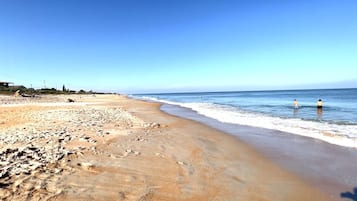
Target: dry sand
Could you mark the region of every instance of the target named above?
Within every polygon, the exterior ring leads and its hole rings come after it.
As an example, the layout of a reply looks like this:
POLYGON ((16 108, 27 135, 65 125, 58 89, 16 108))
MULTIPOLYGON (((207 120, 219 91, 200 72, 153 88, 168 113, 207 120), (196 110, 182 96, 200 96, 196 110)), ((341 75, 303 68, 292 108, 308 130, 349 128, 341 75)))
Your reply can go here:
MULTIPOLYGON (((0 199, 5 200, 155 200, 159 201, 192 200, 211 200, 288 201, 329 200, 326 196, 294 175, 277 166, 250 147, 242 143, 235 137, 223 133, 201 124, 171 116, 160 111, 159 104, 129 99, 123 96, 103 95, 99 96, 72 96, 71 98, 83 104, 48 104, 34 103, 9 107, 0 106, 0 144, 1 148, 0 175, 0 199)), ((55 101, 65 101, 63 96, 55 101)))

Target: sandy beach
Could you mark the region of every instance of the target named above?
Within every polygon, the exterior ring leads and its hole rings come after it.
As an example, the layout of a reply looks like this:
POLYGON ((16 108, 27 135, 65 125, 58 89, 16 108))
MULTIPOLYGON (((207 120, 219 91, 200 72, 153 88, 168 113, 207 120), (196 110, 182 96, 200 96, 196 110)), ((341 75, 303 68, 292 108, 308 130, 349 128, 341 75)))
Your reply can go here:
POLYGON ((206 200, 295 201, 330 200, 326 195, 297 176, 275 164, 250 146, 241 142, 237 138, 196 122, 175 117, 162 112, 159 104, 130 99, 124 96, 113 95, 81 96, 69 96, 76 101, 68 104, 66 96, 57 96, 31 101, 20 98, 13 103, 15 98, 1 97, 0 130, 1 155, 0 162, 0 200, 7 200, 160 200, 164 201, 185 200, 190 201, 206 200))

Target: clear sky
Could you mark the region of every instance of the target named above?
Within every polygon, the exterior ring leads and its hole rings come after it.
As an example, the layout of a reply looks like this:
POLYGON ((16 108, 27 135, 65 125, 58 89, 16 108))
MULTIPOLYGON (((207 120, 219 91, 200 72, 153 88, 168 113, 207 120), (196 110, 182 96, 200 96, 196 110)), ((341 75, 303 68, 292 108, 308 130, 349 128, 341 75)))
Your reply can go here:
POLYGON ((112 0, 0 0, 0 80, 37 88, 45 86, 61 89, 64 83, 66 88, 130 93, 153 92, 239 90, 351 87, 357 87, 357 0, 237 0, 233 1, 219 0, 112 0))

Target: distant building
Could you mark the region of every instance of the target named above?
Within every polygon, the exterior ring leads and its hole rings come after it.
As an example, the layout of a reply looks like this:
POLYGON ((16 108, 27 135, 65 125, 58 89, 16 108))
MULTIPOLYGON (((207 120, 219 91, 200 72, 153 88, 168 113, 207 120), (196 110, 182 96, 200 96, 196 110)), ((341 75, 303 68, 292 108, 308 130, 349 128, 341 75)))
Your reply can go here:
POLYGON ((12 82, 8 82, 0 81, 0 87, 9 87, 10 84, 14 84, 12 82))

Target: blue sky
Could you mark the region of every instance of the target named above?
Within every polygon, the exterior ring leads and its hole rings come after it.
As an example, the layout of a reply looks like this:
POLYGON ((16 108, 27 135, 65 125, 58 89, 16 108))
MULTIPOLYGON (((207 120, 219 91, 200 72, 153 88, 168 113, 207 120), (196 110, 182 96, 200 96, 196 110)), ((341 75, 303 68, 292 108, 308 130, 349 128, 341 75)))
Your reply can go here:
POLYGON ((234 1, 216 0, 145 0, 110 1, 78 0, 0 0, 0 80, 10 81, 30 87, 40 88, 44 86, 61 88, 64 83, 67 88, 130 93, 192 91, 244 90, 314 88, 357 87, 357 2, 353 0, 238 0, 234 1))

